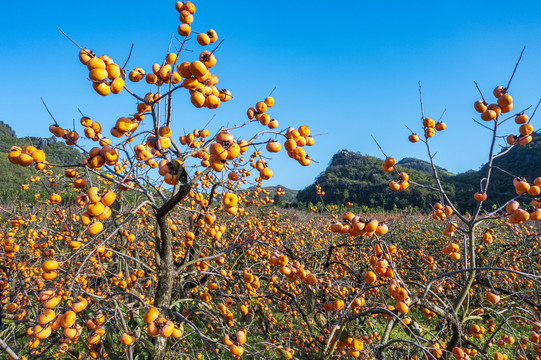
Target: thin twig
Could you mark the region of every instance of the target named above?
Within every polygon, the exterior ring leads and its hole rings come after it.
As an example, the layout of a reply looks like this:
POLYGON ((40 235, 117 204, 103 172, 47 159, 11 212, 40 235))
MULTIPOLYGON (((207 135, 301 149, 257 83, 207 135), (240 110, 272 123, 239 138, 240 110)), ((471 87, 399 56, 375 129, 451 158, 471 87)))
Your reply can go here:
POLYGON ((514 76, 520 62, 523 54, 525 50, 526 46, 524 46, 521 52, 518 60, 515 65, 515 67, 512 74, 510 79, 507 85, 506 90, 508 90, 510 86, 512 80, 514 76))
POLYGON ((498 126, 500 126, 507 121, 511 119, 513 119, 517 116, 524 113, 525 111, 529 110, 532 106, 531 104, 530 106, 523 110, 515 114, 514 114, 499 122, 498 126))
POLYGON ((474 118, 472 118, 473 121, 485 128, 489 130, 490 131, 491 131, 494 130, 480 122, 474 118))
POLYGON ((479 92, 484 103, 486 103, 486 101, 482 93, 482 92, 479 87, 476 81, 474 81, 474 83, 476 87, 479 92))
POLYGON ((422 93, 421 81, 419 81, 419 90, 420 102, 421 108, 422 120, 424 120, 425 119, 424 110, 423 104, 422 93))
POLYGON ((492 165, 492 168, 496 169, 504 173, 513 177, 513 178, 517 178, 517 176, 499 167, 495 165, 492 165))
POLYGON ((55 126, 59 126, 58 123, 48 108, 43 98, 41 96, 41 100, 47 111, 53 120, 55 125, 55 126))
POLYGON ((217 50, 224 41, 226 39, 222 39, 218 45, 212 50, 211 55, 217 50))
POLYGON ((386 158, 388 157, 385 153, 382 148, 377 141, 373 135, 371 135, 371 136, 375 142, 376 144, 379 148, 383 154, 386 158))
POLYGON ((203 128, 204 129, 206 129, 210 124, 216 116, 217 115, 213 115, 210 119, 205 125, 203 128))
POLYGON ((169 45, 168 44, 168 48, 166 56, 170 53, 171 46, 174 38, 175 38, 175 33, 172 33, 172 34, 169 45))
POLYGON ((72 39, 61 29, 59 29, 64 36, 65 36, 74 44, 79 48, 82 50, 83 50, 85 49, 78 44, 72 39))
POLYGON ((439 123, 441 121, 443 117, 446 112, 446 109, 444 109, 444 110, 438 121, 439 123))
POLYGON ((538 108, 541 103, 541 99, 540 99, 535 108, 531 116, 530 117, 528 122, 532 122, 531 121, 535 114, 538 108))
POLYGON ((123 64, 122 70, 124 70, 128 63, 131 57, 133 48, 134 47, 134 43, 132 43, 130 49, 129 54, 126 60, 124 66, 123 64))

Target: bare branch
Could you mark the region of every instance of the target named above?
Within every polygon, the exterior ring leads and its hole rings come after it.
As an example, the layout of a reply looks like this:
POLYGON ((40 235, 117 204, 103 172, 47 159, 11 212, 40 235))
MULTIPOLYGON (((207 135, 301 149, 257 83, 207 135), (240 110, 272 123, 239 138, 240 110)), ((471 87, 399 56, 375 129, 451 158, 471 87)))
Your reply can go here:
POLYGON ((521 52, 518 60, 515 65, 513 72, 506 87, 506 90, 508 90, 510 86, 512 80, 515 74, 522 57, 523 54, 525 50, 526 46, 524 46, 521 52))
POLYGON ((61 29, 59 29, 62 34, 69 39, 72 43, 76 45, 79 49, 83 50, 85 49, 78 44, 70 37, 61 29))
POLYGON ((124 70, 128 63, 131 57, 134 45, 134 43, 132 43, 130 49, 129 54, 124 64, 121 69, 124 70))
POLYGON ((486 103, 486 101, 482 93, 482 92, 479 87, 476 81, 474 81, 474 83, 476 87, 479 92, 484 103, 486 103))
POLYGON ((47 106, 45 102, 41 96, 41 100, 47 111, 53 120, 55 125, 55 126, 59 126, 58 123, 47 106))

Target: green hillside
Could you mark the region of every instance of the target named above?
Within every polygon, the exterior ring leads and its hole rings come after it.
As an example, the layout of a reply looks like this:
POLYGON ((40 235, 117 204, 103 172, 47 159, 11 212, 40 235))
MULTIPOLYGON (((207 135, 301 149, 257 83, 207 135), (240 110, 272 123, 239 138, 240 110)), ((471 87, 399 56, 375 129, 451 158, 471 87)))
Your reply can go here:
MULTIPOLYGON (((397 178, 396 173, 385 173, 382 169, 382 160, 371 156, 364 156, 347 150, 343 150, 334 155, 328 168, 317 178, 315 183, 298 193, 297 200, 302 203, 317 203, 319 199, 316 195, 315 185, 320 185, 326 194, 324 198, 325 203, 340 204, 351 202, 356 205, 385 210, 402 209, 409 207, 416 207, 420 209, 427 209, 438 200, 437 194, 426 189, 411 186, 405 192, 394 192, 389 187, 389 182, 397 178)), ((428 185, 435 185, 432 176, 425 172, 399 166, 400 170, 408 173, 415 181, 428 185)), ((449 185, 447 180, 444 188, 454 197, 454 187, 449 185)), ((451 176, 441 175, 446 179, 451 176)))
MULTIPOLYGON (((384 210, 403 209, 411 206, 420 210, 429 211, 433 203, 440 200, 436 192, 412 186, 404 192, 394 192, 389 187, 389 182, 396 177, 396 173, 384 173, 381 167, 383 160, 378 158, 343 150, 334 155, 327 169, 318 177, 314 183, 297 194, 297 201, 304 204, 317 203, 319 199, 314 186, 319 185, 326 194, 324 198, 325 203, 344 205, 349 202, 362 206, 384 210)), ((541 175, 541 136, 535 134, 533 142, 525 146, 518 146, 494 161, 494 165, 512 174, 525 177, 530 182, 541 175)), ((477 171, 471 170, 465 173, 455 175, 444 169, 438 168, 441 181, 448 195, 462 211, 471 211, 475 205, 473 195, 479 188, 479 182, 486 176, 487 164, 477 171)), ((487 192, 486 208, 503 203, 515 195, 512 176, 493 167, 493 176, 487 192)), ((435 185, 430 164, 424 161, 412 158, 405 158, 397 163, 397 169, 408 173, 412 181, 431 186, 435 185)))
MULTIPOLYGON (((426 161, 414 158, 408 158, 401 159, 397 164, 401 167, 408 168, 432 175, 432 168, 430 163, 426 161)), ((442 175, 452 176, 455 175, 444 169, 436 166, 439 174, 442 175)))
POLYGON ((7 156, 10 148, 15 145, 23 147, 30 145, 34 146, 45 151, 48 162, 59 164, 73 164, 80 163, 83 158, 82 154, 77 150, 70 147, 59 141, 53 136, 49 138, 29 137, 24 137, 18 138, 12 128, 0 120, 0 166, 3 170, 0 173, 0 199, 4 201, 17 198, 26 198, 34 194, 22 190, 21 186, 31 176, 40 174, 32 167, 27 168, 16 165, 10 163, 7 156))
MULTIPOLYGON (((491 181, 487 193, 488 197, 486 203, 487 206, 497 205, 503 203, 516 195, 513 185, 514 176, 519 176, 524 178, 531 183, 536 178, 541 176, 541 135, 536 134, 533 141, 529 144, 525 146, 517 146, 512 149, 506 154, 494 160, 493 166, 495 166, 506 171, 507 173, 493 167, 491 181)), ((455 184, 457 197, 462 207, 472 208, 476 202, 471 195, 479 189, 480 181, 486 176, 487 168, 486 164, 478 171, 471 171, 456 175, 453 179, 455 184)), ((503 147, 499 152, 506 151, 503 147)))

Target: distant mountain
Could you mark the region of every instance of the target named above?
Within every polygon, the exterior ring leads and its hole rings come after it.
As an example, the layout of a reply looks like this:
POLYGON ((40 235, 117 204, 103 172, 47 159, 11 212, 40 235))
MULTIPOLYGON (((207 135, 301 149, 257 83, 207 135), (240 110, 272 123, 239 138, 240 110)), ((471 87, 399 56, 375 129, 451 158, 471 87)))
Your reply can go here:
MULTIPOLYGON (((307 204, 316 204, 319 200, 314 186, 319 185, 326 194, 323 199, 325 203, 344 204, 351 202, 358 206, 364 206, 386 210, 399 209, 411 207, 426 211, 430 210, 432 205, 439 200, 439 193, 413 186, 402 192, 391 191, 388 183, 396 177, 396 173, 385 173, 382 169, 383 159, 344 150, 335 154, 326 170, 316 179, 315 183, 297 193, 297 202, 307 204)), ((516 195, 512 184, 513 178, 511 174, 524 177, 530 182, 541 175, 541 135, 534 135, 534 140, 526 146, 517 146, 507 153, 495 159, 491 180, 487 193, 488 197, 484 208, 489 208, 494 205, 501 204, 516 195)), ((486 176, 487 165, 477 171, 471 170, 464 173, 455 175, 442 168, 437 168, 440 179, 449 197, 463 211, 472 211, 476 204, 473 195, 479 188, 480 181, 486 176)), ((414 158, 404 158, 397 163, 396 168, 409 174, 411 181, 430 186, 435 186, 430 163, 414 158)), ((500 153, 506 149, 502 148, 500 153)))
MULTIPOLYGON (((430 163, 426 161, 408 157, 398 161, 397 165, 407 168, 412 169, 428 174, 432 174, 432 167, 430 163)), ((455 175, 444 169, 440 167, 436 166, 439 174, 450 176, 455 175)))
MULTIPOLYGON (((297 201, 305 204, 318 202, 315 186, 319 185, 326 194, 323 199, 326 203, 339 204, 345 204, 351 202, 358 206, 364 206, 386 210, 401 209, 409 207, 415 207, 421 209, 428 209, 438 198, 437 194, 426 189, 411 186, 406 191, 397 192, 390 189, 389 182, 397 178, 397 173, 387 173, 382 170, 383 160, 370 156, 343 150, 334 155, 327 169, 316 179, 315 183, 297 193, 297 201)), ((432 176, 425 172, 398 165, 398 170, 407 172, 414 181, 428 185, 435 186, 432 176)), ((446 184, 444 189, 454 196, 454 187, 446 184)), ((452 177, 442 174, 443 177, 452 177)))
MULTIPOLYGON (((499 157, 494 160, 491 179, 487 193, 486 208, 503 203, 517 195, 513 186, 513 180, 515 176, 523 177, 531 183, 538 177, 541 177, 541 135, 534 133, 532 142, 524 146, 517 145, 507 153, 499 157)), ((488 165, 486 164, 478 171, 470 171, 456 175, 453 179, 456 189, 456 195, 461 207, 471 208, 476 204, 472 194, 479 190, 481 181, 487 174, 488 165)), ((500 154, 508 148, 501 148, 498 152, 500 154)))
POLYGON ((43 175, 32 167, 23 167, 16 165, 10 163, 7 156, 11 147, 16 145, 22 148, 31 145, 39 149, 44 150, 46 154, 46 158, 49 163, 64 164, 74 164, 82 162, 83 156, 81 152, 60 142, 53 136, 49 138, 31 137, 26 137, 18 138, 12 128, 4 122, 0 121, 0 166, 2 170, 0 173, 0 199, 4 200, 31 196, 30 192, 22 190, 21 185, 26 182, 30 176, 41 176, 43 175))
MULTIPOLYGON (((261 188, 267 191, 268 195, 265 193, 260 193, 259 196, 260 200, 266 196, 274 200, 274 205, 279 206, 287 206, 292 204, 296 202, 296 198, 297 196, 298 190, 289 189, 281 185, 275 186, 268 186, 261 188), (279 187, 284 194, 282 195, 277 195, 276 192, 279 187)), ((247 189, 251 191, 257 190, 254 186, 247 189)))
POLYGON ((279 185, 277 186, 273 186, 265 187, 265 189, 269 191, 272 194, 276 194, 276 189, 279 187, 282 191, 285 194, 275 196, 275 203, 277 203, 282 206, 285 205, 290 204, 296 201, 296 198, 299 191, 287 188, 285 186, 279 185))

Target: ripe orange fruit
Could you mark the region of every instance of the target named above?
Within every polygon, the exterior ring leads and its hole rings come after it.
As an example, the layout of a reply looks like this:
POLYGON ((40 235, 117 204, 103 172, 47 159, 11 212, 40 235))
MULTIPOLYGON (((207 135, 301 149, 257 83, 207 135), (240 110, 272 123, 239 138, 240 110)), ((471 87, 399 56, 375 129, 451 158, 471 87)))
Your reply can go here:
POLYGON ((43 263, 42 266, 43 271, 54 271, 58 269, 59 265, 57 261, 53 260, 48 260, 43 263))
POLYGON ((503 108, 504 107, 506 107, 512 104, 512 97, 508 94, 504 94, 498 98, 498 105, 503 108))
POLYGON ((55 193, 54 193, 50 195, 50 199, 49 199, 51 203, 56 204, 60 203, 62 200, 61 196, 55 193))
POLYGON ((91 58, 95 57, 94 53, 88 49, 81 49, 79 53, 79 58, 80 62, 84 65, 87 65, 91 58))
POLYGON ((438 122, 436 125, 436 130, 438 131, 442 131, 446 129, 446 124, 442 122, 438 122))
POLYGON ((260 170, 260 177, 265 180, 267 180, 271 178, 273 173, 272 174, 272 170, 268 168, 264 168, 261 172, 260 170))
POLYGON ((364 278, 365 281, 370 284, 374 283, 376 281, 377 277, 375 273, 371 271, 365 273, 364 278))
POLYGON ((179 1, 178 0, 175 4, 175 9, 180 13, 183 9, 184 11, 184 6, 183 2, 179 1))
POLYGON ((497 104, 490 104, 487 108, 487 110, 491 110, 495 111, 497 116, 499 116, 502 112, 502 107, 497 104))
POLYGON ((485 110, 481 115, 481 119, 485 121, 489 121, 494 119, 498 116, 497 115, 496 111, 492 110, 485 110))
POLYGON ((515 123, 520 125, 523 124, 527 123, 529 119, 527 115, 523 114, 520 114, 515 117, 515 123))
POLYGON ((179 19, 183 24, 189 24, 193 23, 194 18, 191 12, 187 11, 188 10, 184 10, 180 12, 179 19))
POLYGON ((500 296, 497 295, 490 292, 488 292, 485 294, 485 298, 490 302, 494 304, 497 304, 500 300, 500 296))
POLYGON ((119 77, 119 78, 114 79, 111 84, 111 86, 110 88, 112 93, 117 94, 119 94, 122 90, 124 87, 125 83, 123 79, 119 77))
POLYGON ((173 332, 175 327, 173 322, 169 320, 167 320, 163 326, 159 330, 161 336, 165 337, 169 337, 171 336, 173 332))
POLYGON ((519 133, 523 136, 527 136, 533 133, 534 129, 532 125, 528 123, 526 124, 524 124, 519 127, 519 133))
POLYGON ((179 35, 185 37, 189 36, 191 32, 191 26, 188 24, 180 24, 177 30, 179 35))
POLYGON ((487 105, 484 101, 480 100, 479 100, 474 103, 474 108, 478 113, 482 113, 486 111, 487 109, 487 105))
POLYGON ((498 86, 493 90, 493 94, 497 99, 499 98, 506 93, 507 89, 506 89, 502 86, 498 86))
POLYGON ((196 12, 196 8, 194 4, 190 1, 186 1, 183 6, 183 10, 185 10, 189 12, 190 14, 194 14, 196 12))
MULTIPOLYGON (((212 68, 216 63, 217 61, 215 56, 209 51, 203 51, 200 55, 199 59, 206 67, 208 69, 212 68)), ((210 78, 215 80, 213 80, 213 84, 214 86, 217 82, 218 84, 218 79, 216 75, 214 75, 210 78)))
POLYGON ((135 337, 127 333, 123 333, 120 338, 121 343, 127 346, 133 345, 135 341, 135 337))
POLYGON ((423 126, 427 128, 434 128, 435 126, 435 121, 433 119, 429 118, 425 118, 423 121, 423 126))
POLYGON ((111 89, 105 82, 97 83, 99 82, 94 82, 93 85, 94 90, 100 95, 102 96, 106 96, 110 94, 111 90, 111 89))
POLYGON ((87 65, 88 70, 91 71, 94 69, 101 69, 105 70, 106 68, 106 63, 101 59, 96 57, 92 57, 88 62, 87 65))
POLYGON ((429 138, 434 136, 435 134, 435 129, 432 127, 427 127, 425 130, 425 137, 429 138))
POLYGON ((414 133, 414 134, 409 135, 408 140, 413 143, 415 143, 419 140, 419 136, 418 135, 414 133))
POLYGON ((268 107, 266 103, 264 102, 257 102, 255 108, 258 113, 264 113, 266 112, 268 107))
POLYGON ((210 95, 206 97, 205 102, 205 106, 210 109, 215 109, 219 107, 221 103, 221 101, 217 96, 213 95, 210 95))
POLYGON ((272 97, 270 96, 266 98, 265 99, 264 101, 265 103, 269 108, 273 106, 275 102, 275 99, 272 97))
POLYGON ((61 326, 65 328, 69 328, 73 326, 75 324, 76 318, 76 314, 74 311, 70 310, 69 310, 62 315, 62 320, 60 324, 61 326))
POLYGON ((199 33, 196 39, 200 46, 205 46, 209 44, 210 44, 210 40, 209 36, 205 33, 199 33))
POLYGON ((279 142, 275 141, 269 141, 266 146, 267 151, 272 152, 279 152, 281 148, 281 144, 279 142))
POLYGON ((409 308, 407 304, 406 306, 406 303, 402 301, 397 301, 396 305, 395 306, 396 310, 400 312, 401 314, 405 315, 409 312, 409 308))
POLYGON ((148 324, 153 322, 158 318, 159 314, 159 310, 156 308, 151 306, 146 312, 144 316, 144 321, 148 324))
POLYGON ((211 29, 209 30, 208 30, 206 34, 207 34, 210 40, 210 43, 214 43, 218 40, 218 36, 216 31, 212 29, 211 29))
POLYGON ((129 80, 133 82, 137 82, 141 80, 145 77, 145 73, 143 69, 139 68, 136 68, 130 72, 128 76, 129 80))
POLYGON ((474 195, 475 200, 480 201, 485 201, 487 198, 487 194, 485 193, 476 192, 474 195))
POLYGON ((520 145, 525 145, 531 142, 533 139, 531 135, 527 135, 529 136, 520 136, 518 140, 520 145))
POLYGON ((103 225, 101 222, 97 221, 91 225, 87 228, 87 234, 93 236, 93 235, 97 235, 99 233, 103 230, 103 225))
POLYGON ((204 63, 200 61, 193 61, 189 66, 190 73, 197 77, 201 77, 206 75, 208 72, 208 70, 204 63))

